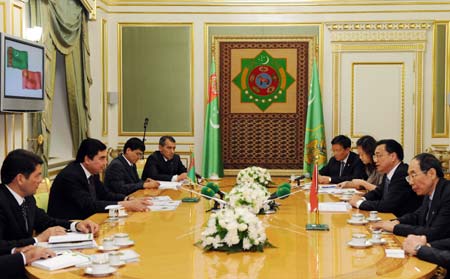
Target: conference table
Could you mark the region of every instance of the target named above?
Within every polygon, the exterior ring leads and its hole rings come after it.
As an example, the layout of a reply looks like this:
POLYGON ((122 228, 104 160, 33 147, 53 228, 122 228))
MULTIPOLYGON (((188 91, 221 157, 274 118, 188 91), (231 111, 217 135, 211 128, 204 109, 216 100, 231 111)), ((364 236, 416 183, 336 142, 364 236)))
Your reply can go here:
MULTIPOLYGON (((407 255, 403 259, 387 258, 385 254, 385 248, 400 248, 403 238, 386 233, 382 236, 388 242, 384 245, 376 245, 363 249, 356 249, 348 246, 347 242, 351 241, 353 233, 364 233, 370 237, 370 225, 351 225, 346 222, 354 212, 362 212, 367 218, 368 212, 353 209, 344 213, 320 213, 320 222, 329 225, 330 231, 306 231, 305 225, 314 221, 315 215, 308 213, 309 191, 301 191, 287 199, 279 200, 280 208, 275 214, 258 216, 267 227, 266 232, 269 241, 276 248, 267 248, 262 252, 244 252, 228 254, 223 252, 205 252, 194 244, 199 240, 210 213, 205 211, 211 208, 212 202, 203 198, 197 203, 183 203, 174 211, 146 212, 128 213, 128 217, 110 222, 107 213, 95 214, 89 218, 100 224, 100 230, 96 240, 100 245, 103 238, 121 232, 127 232, 136 245, 125 249, 132 249, 140 255, 140 262, 128 263, 106 278, 121 278, 125 279, 146 278, 367 278, 430 278, 437 266, 407 255)), ((75 267, 51 272, 28 266, 26 270, 30 278, 63 279, 91 277, 84 274, 84 269, 75 267)), ((190 196, 190 192, 171 190, 141 190, 135 193, 135 197, 162 195, 166 195, 175 200, 190 196)), ((233 187, 236 178, 225 178, 217 182, 226 193, 233 187)), ((329 194, 319 194, 319 201, 339 201, 339 197, 329 194)), ((89 254, 100 253, 94 249, 84 249, 83 253, 89 254)), ((384 220, 393 218, 392 214, 378 214, 384 220)), ((287 178, 273 178, 275 183, 287 182, 287 178)))

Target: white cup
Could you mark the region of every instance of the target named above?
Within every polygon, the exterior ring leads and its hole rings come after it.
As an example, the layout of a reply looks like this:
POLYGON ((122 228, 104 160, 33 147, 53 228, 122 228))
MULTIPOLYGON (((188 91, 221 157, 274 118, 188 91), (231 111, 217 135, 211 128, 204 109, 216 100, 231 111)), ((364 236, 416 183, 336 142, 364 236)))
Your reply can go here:
POLYGON ((356 222, 360 222, 364 220, 364 215, 360 213, 356 213, 352 214, 352 215, 351 219, 356 222))
POLYGON ((376 230, 372 231, 372 239, 375 241, 380 241, 382 237, 382 231, 380 230, 376 230))
POLYGON ((126 209, 122 207, 118 209, 118 217, 123 217, 127 215, 126 209))
POLYGON ((372 218, 374 220, 378 218, 378 211, 370 211, 369 215, 371 220, 372 218))
POLYGON ((352 235, 352 243, 356 245, 365 245, 367 238, 366 234, 358 233, 356 233, 352 235))
POLYGON ((119 215, 119 208, 110 208, 109 211, 109 217, 112 218, 117 218, 119 215))
POLYGON ((92 260, 91 267, 93 273, 103 273, 107 272, 110 266, 109 267, 109 262, 108 255, 106 254, 102 254, 98 255, 95 255, 92 260))
POLYGON ((126 233, 118 233, 114 235, 114 243, 118 245, 125 245, 129 243, 130 242, 129 235, 126 233))
POLYGON ((109 264, 112 265, 119 265, 121 261, 120 256, 123 254, 120 252, 112 252, 110 253, 109 254, 109 264))
POLYGON ((114 246, 114 239, 111 237, 108 237, 104 238, 102 243, 103 249, 108 250, 108 249, 112 249, 114 246))

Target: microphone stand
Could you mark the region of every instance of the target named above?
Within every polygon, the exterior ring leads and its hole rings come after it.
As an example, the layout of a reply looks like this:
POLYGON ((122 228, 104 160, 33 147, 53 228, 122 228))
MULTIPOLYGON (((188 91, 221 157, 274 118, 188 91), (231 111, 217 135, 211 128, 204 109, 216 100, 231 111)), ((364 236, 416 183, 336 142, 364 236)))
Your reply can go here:
POLYGON ((143 138, 142 140, 145 145, 145 140, 146 132, 149 120, 148 118, 145 118, 144 123, 144 129, 143 138))

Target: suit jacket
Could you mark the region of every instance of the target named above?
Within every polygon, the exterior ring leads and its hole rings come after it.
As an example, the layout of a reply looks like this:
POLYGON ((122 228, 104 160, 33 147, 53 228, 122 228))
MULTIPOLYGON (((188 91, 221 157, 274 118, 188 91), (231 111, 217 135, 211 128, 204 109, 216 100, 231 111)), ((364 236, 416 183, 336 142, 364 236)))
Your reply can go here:
POLYGON ((174 175, 178 175, 187 171, 186 167, 182 163, 179 155, 175 154, 172 160, 165 161, 160 151, 156 151, 150 155, 147 159, 142 175, 142 180, 146 180, 147 178, 151 178, 156 180, 165 181, 170 181, 174 175))
POLYGON ((415 211, 420 205, 422 201, 422 197, 417 196, 408 183, 405 178, 408 174, 407 171, 408 165, 401 162, 395 171, 392 177, 389 185, 387 194, 384 196, 384 191, 386 175, 384 177, 382 183, 373 190, 365 194, 366 201, 362 202, 359 209, 370 211, 371 210, 376 210, 380 212, 385 212, 392 213, 398 217, 410 212, 415 211))
POLYGON ((0 267, 2 278, 26 278, 25 274, 25 270, 24 266, 23 257, 21 253, 14 253, 16 254, 6 255, 0 256, 0 267))
POLYGON ((0 185, 0 254, 10 253, 12 248, 25 246, 36 243, 32 236, 34 230, 38 234, 50 227, 56 226, 60 226, 70 229, 70 222, 65 220, 60 220, 50 217, 41 209, 36 206, 36 202, 33 196, 26 197, 24 202, 27 207, 28 230, 26 230, 25 221, 23 217, 21 209, 17 201, 5 185, 0 185))
POLYGON ((412 213, 406 214, 398 218, 399 224, 394 227, 394 234, 403 236, 407 236, 408 234, 421 235, 426 235, 428 241, 436 240, 450 237, 450 182, 443 178, 441 178, 436 186, 427 221, 426 217, 428 209, 428 197, 424 198, 422 206, 412 213))
POLYGON ((122 194, 112 193, 108 191, 100 180, 98 175, 94 175, 96 195, 95 199, 89 192, 89 182, 79 162, 72 162, 63 169, 56 177, 50 191, 48 207, 48 214, 54 217, 68 219, 84 219, 96 213, 102 212, 106 212, 105 207, 109 205, 117 204, 117 201, 122 201, 126 196, 122 194))
MULTIPOLYGON (((447 271, 450 267, 450 238, 443 239, 436 241, 430 242, 431 247, 426 246, 422 246, 417 253, 417 257, 422 260, 434 263, 447 269, 447 271)), ((449 278, 448 272, 446 278, 449 278)))
POLYGON ((342 176, 339 176, 341 162, 336 160, 333 156, 329 161, 327 165, 326 165, 319 171, 320 175, 329 176, 331 177, 331 183, 339 183, 345 181, 349 181, 353 179, 367 179, 367 174, 366 174, 364 165, 360 159, 359 159, 358 155, 353 152, 350 152, 346 163, 342 172, 342 176))
POLYGON ((105 173, 104 182, 105 186, 110 192, 128 195, 138 190, 143 188, 144 181, 140 180, 137 172, 135 167, 130 166, 127 161, 123 156, 124 155, 119 155, 117 158, 113 159, 107 168, 105 173))

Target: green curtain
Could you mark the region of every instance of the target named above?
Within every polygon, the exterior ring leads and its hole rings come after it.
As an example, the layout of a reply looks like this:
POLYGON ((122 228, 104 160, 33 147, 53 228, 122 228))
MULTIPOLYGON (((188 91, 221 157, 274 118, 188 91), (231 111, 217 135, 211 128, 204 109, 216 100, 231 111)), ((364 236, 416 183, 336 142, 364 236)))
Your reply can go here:
POLYGON ((90 70, 90 55, 86 12, 79 1, 73 0, 50 0, 46 1, 32 0, 30 6, 31 22, 42 21, 43 29, 43 41, 46 48, 45 82, 46 100, 45 111, 41 113, 32 115, 32 130, 33 138, 42 133, 45 141, 42 148, 36 148, 35 152, 43 157, 45 164, 45 175, 47 175, 48 158, 51 139, 52 116, 56 61, 56 50, 60 51, 65 56, 67 96, 73 144, 72 148, 74 155, 81 141, 89 136, 89 122, 91 118, 89 111, 89 89, 92 82, 90 70))

